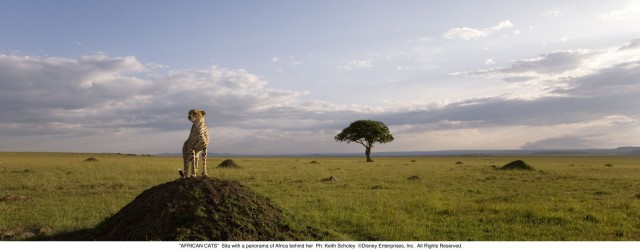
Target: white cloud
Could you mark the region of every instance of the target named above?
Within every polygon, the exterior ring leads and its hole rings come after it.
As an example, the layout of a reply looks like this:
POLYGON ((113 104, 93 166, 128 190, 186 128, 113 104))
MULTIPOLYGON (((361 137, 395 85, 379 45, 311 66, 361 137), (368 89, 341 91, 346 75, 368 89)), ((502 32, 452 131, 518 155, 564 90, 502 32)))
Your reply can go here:
POLYGON ((489 36, 498 31, 505 29, 512 28, 514 25, 508 20, 504 20, 494 26, 486 28, 480 29, 468 28, 470 27, 453 28, 444 33, 443 36, 446 39, 460 39, 469 40, 476 39, 489 36))
POLYGON ((278 57, 272 57, 271 62, 275 62, 273 63, 278 62, 280 61, 280 58, 278 57))
MULTIPOLYGON (((394 149, 422 150, 426 149, 512 148, 520 147, 531 148, 563 143, 567 146, 585 144, 597 147, 638 142, 640 94, 640 38, 622 45, 598 50, 568 50, 552 52, 531 58, 513 61, 506 67, 458 73, 459 78, 470 75, 480 78, 500 78, 510 87, 509 92, 487 97, 452 101, 414 100, 400 100, 380 101, 379 105, 338 104, 321 100, 309 100, 307 92, 273 89, 266 80, 243 69, 231 69, 215 66, 210 68, 173 71, 166 69, 154 73, 154 68, 131 57, 113 57, 98 55, 76 58, 34 57, 6 55, 0 57, 0 150, 44 150, 125 151, 178 152, 190 125, 184 115, 189 109, 200 108, 208 111, 207 121, 213 132, 216 151, 247 153, 301 151, 331 151, 345 146, 332 141, 332 136, 351 121, 362 118, 380 120, 397 131, 394 149), (146 146, 143 142, 146 137, 154 138, 154 146, 146 146), (94 147, 82 145, 89 140, 102 142, 94 147)), ((344 61, 343 66, 350 70, 373 67, 372 59, 344 61)), ((484 63, 496 63, 492 57, 484 63)))
MULTIPOLYGON (((373 112, 370 108, 362 106, 342 106, 324 102, 301 100, 308 93, 271 89, 265 80, 242 69, 212 68, 172 71, 167 73, 145 72, 150 69, 132 57, 109 57, 105 55, 88 56, 77 59, 65 58, 0 55, 0 150, 142 152, 178 152, 184 136, 182 132, 190 128, 185 114, 189 109, 200 108, 208 111, 207 120, 214 134, 218 128, 234 128, 234 132, 254 131, 256 135, 268 135, 272 140, 258 138, 285 147, 283 139, 288 137, 325 136, 359 114, 373 112), (150 142, 148 138, 152 138, 154 143, 150 145, 144 142, 150 142), (318 134, 316 130, 325 130, 324 134, 318 134), (100 142, 88 146, 85 142, 100 142)), ((251 138, 243 134, 221 137, 232 148, 234 141, 251 138)), ((213 149, 223 151, 217 137, 213 149)), ((251 148, 246 140, 243 148, 235 148, 236 152, 251 148)), ((253 143, 257 152, 265 146, 253 143)), ((310 151, 316 148, 300 147, 310 151)), ((333 143, 332 137, 326 137, 333 143)))
POLYGON ((559 73, 573 69, 584 60, 585 60, 591 55, 590 51, 582 49, 572 50, 558 51, 542 55, 535 58, 519 60, 514 61, 510 68, 502 71, 504 72, 527 72, 529 71, 541 73, 559 73))
POLYGON ((461 28, 453 28, 449 30, 443 35, 445 39, 461 39, 468 40, 475 39, 488 36, 489 34, 488 32, 480 30, 467 27, 463 27, 461 28))
POLYGON ((635 0, 633 1, 627 1, 627 4, 623 7, 622 8, 611 11, 605 14, 600 15, 601 20, 602 19, 614 19, 621 20, 633 18, 633 19, 637 19, 640 14, 640 1, 635 0))
POLYGON ((546 12, 540 14, 540 15, 545 16, 553 17, 555 18, 560 17, 563 13, 563 12, 560 8, 557 8, 550 10, 546 12))
POLYGON ((45 105, 49 108, 61 108, 70 109, 97 106, 112 103, 113 99, 125 99, 131 97, 133 93, 137 93, 148 88, 149 83, 145 80, 129 77, 125 74, 145 71, 146 67, 134 57, 119 57, 111 58, 104 55, 85 56, 78 59, 74 59, 51 57, 37 57, 6 55, 0 55, 0 88, 3 88, 1 103, 8 105, 13 104, 17 105, 22 104, 20 108, 36 105, 45 105))
POLYGON ((513 91, 509 96, 524 98, 524 97, 533 98, 558 95, 581 96, 605 95, 617 93, 626 95, 640 91, 640 85, 637 81, 640 77, 640 50, 636 39, 622 45, 599 50, 590 50, 582 49, 558 51, 542 55, 538 57, 513 61, 509 67, 486 69, 469 72, 461 72, 451 73, 459 76, 464 75, 498 77, 512 86, 513 91))
POLYGON ((485 60, 485 65, 494 65, 496 63, 494 59, 493 58, 489 58, 485 60))
POLYGON ((504 29, 513 27, 513 24, 508 20, 503 20, 505 21, 501 21, 498 25, 490 27, 489 30, 489 31, 494 32, 504 29))
POLYGON ((354 70, 368 68, 374 67, 371 59, 367 59, 365 60, 352 60, 344 62, 339 66, 340 69, 349 70, 354 70))
POLYGON ((241 69, 229 69, 217 67, 206 69, 175 71, 162 75, 156 73, 146 76, 133 77, 128 75, 142 72, 146 68, 134 57, 109 57, 104 55, 88 56, 77 59, 17 56, 0 55, 0 86, 3 90, 0 95, 0 136, 33 134, 44 135, 87 135, 99 132, 122 134, 131 133, 145 128, 156 130, 173 130, 180 127, 184 111, 195 108, 206 109, 210 115, 221 119, 212 123, 222 125, 234 123, 239 120, 257 115, 262 111, 288 106, 306 93, 271 89, 267 87, 266 81, 241 69))
POLYGON ((558 51, 533 58, 513 61, 508 67, 457 73, 459 75, 472 75, 478 77, 499 77, 511 87, 511 92, 497 97, 462 103, 452 103, 434 111, 408 113, 406 118, 395 118, 399 120, 413 118, 431 118, 414 124, 429 125, 442 125, 437 123, 445 118, 454 121, 462 121, 465 128, 502 127, 503 131, 512 130, 539 136, 534 138, 512 135, 527 143, 521 146, 526 149, 541 148, 566 148, 598 145, 602 147, 612 147, 639 140, 638 136, 631 133, 640 131, 640 112, 636 109, 640 103, 635 97, 640 95, 640 48, 636 39, 622 45, 599 50, 574 50, 558 51), (467 121, 474 124, 467 125, 467 121))

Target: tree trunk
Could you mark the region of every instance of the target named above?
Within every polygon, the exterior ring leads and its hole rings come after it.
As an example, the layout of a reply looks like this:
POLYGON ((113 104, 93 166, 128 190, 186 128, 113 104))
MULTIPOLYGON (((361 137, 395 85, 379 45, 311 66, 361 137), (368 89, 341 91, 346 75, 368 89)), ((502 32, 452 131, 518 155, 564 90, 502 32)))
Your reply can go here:
POLYGON ((371 158, 371 148, 369 147, 367 147, 365 152, 366 158, 366 162, 373 162, 373 160, 371 158))

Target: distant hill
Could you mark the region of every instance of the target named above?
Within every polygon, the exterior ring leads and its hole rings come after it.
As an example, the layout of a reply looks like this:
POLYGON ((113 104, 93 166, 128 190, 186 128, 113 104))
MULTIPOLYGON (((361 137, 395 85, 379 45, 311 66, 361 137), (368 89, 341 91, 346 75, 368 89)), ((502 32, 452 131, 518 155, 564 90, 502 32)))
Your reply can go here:
MULTIPOLYGON (((374 152, 373 155, 382 157, 409 156, 550 156, 556 156, 560 155, 567 156, 609 155, 617 156, 620 155, 640 155, 640 147, 620 147, 613 149, 585 149, 539 150, 450 150, 428 151, 409 151, 387 152, 374 152)), ((281 157, 294 156, 342 157, 359 156, 363 156, 365 153, 355 153, 325 153, 303 154, 246 154, 224 153, 208 153, 209 158, 210 157, 254 156, 259 157, 266 156, 283 156, 281 157)), ((182 156, 182 153, 163 153, 156 156, 182 156)))
MULTIPOLYGON (((207 155, 207 157, 222 157, 241 156, 255 156, 253 155, 242 154, 228 153, 214 153, 208 152, 207 155)), ((182 155, 182 153, 160 153, 162 154, 157 154, 154 156, 160 156, 173 157, 177 157, 175 156, 181 157, 182 155)))
MULTIPOLYGON (((551 155, 556 156, 560 155, 573 156, 602 155, 640 155, 640 147, 622 147, 614 149, 573 149, 551 150, 452 150, 430 151, 415 151, 393 152, 374 152, 374 156, 386 156, 390 157, 395 156, 547 156, 551 155)), ((326 153, 324 154, 309 154, 309 156, 362 156, 362 153, 326 153)))

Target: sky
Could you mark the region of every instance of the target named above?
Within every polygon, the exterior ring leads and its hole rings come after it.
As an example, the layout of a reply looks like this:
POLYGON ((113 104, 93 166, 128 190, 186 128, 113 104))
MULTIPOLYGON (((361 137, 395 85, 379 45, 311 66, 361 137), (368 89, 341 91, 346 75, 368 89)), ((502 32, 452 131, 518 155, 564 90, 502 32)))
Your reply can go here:
POLYGON ((208 152, 247 154, 291 154, 357 152, 365 151, 361 145, 336 142, 333 137, 355 120, 370 119, 388 124, 395 141, 374 146, 374 151, 400 151, 607 148, 640 145, 640 1, 619 0, 601 1, 388 1, 338 0, 316 1, 88 1, 60 0, 54 1, 0 0, 0 151, 107 152, 159 154, 180 152, 192 123, 186 118, 189 109, 205 109, 211 140, 208 152))

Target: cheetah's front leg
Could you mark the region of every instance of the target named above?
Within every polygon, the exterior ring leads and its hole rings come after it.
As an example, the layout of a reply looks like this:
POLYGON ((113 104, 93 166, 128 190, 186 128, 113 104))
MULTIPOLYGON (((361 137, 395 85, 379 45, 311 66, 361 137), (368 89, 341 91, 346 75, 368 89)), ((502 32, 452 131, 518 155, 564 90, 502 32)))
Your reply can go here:
POLYGON ((197 161, 198 159, 196 155, 195 149, 193 149, 191 150, 192 168, 192 172, 191 177, 196 177, 197 169, 198 165, 197 161))
POLYGON ((202 154, 203 170, 202 174, 204 177, 208 177, 206 169, 206 165, 207 161, 206 163, 207 155, 207 149, 206 147, 202 150, 202 154))
POLYGON ((180 170, 179 173, 181 177, 182 178, 186 178, 188 174, 189 166, 190 162, 189 159, 185 158, 183 158, 184 165, 183 170, 180 170))

